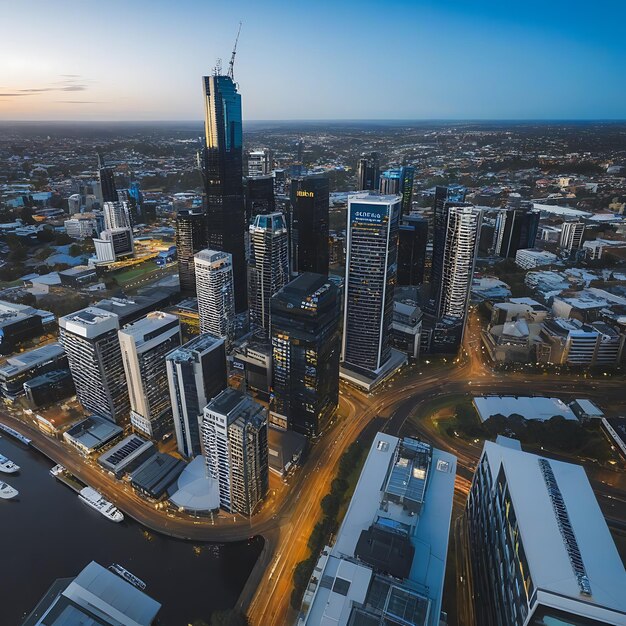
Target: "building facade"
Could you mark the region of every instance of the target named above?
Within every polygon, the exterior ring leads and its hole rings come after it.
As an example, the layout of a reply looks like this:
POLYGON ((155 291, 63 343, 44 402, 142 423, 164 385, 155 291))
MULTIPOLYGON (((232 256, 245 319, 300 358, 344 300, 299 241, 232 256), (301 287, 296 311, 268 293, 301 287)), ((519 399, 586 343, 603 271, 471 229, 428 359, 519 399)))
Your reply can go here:
POLYGON ((529 206, 511 207, 504 209, 498 213, 494 233, 494 255, 506 258, 515 258, 518 249, 525 249, 534 247, 540 220, 540 212, 532 210, 532 202, 529 206))
POLYGON ((198 336, 168 354, 166 358, 166 367, 178 452, 189 459, 201 454, 201 443, 200 426, 202 422, 204 407, 227 386, 226 354, 224 340, 206 333, 198 336))
POLYGON ((570 253, 581 248, 582 247, 585 230, 585 224, 581 222, 564 222, 562 225, 559 243, 559 247, 570 253))
POLYGON ((130 402, 131 423, 134 429, 151 438, 160 438, 172 430, 172 409, 170 401, 165 356, 181 344, 180 323, 176 316, 166 313, 156 311, 149 313, 146 317, 126 326, 119 331, 119 337, 130 402))
POLYGON ((270 422, 274 425, 313 437, 318 435, 323 424, 334 412, 338 404, 340 341, 339 326, 340 306, 338 288, 321 274, 303 273, 279 291, 271 300, 271 331, 273 374, 270 407, 270 422))
POLYGON ((245 242, 245 214, 243 182, 242 125, 241 97, 231 76, 220 75, 203 76, 203 93, 205 108, 205 145, 199 155, 206 196, 207 226, 207 245, 210 249, 226 252, 232 255, 236 312, 244 312, 247 308, 245 242))
POLYGON ((379 185, 380 165, 378 153, 373 152, 369 155, 364 155, 359 159, 357 167, 357 191, 365 191, 369 190, 373 191, 378 190, 379 185))
POLYGON ((250 150, 247 155, 247 176, 254 177, 267 176, 272 170, 272 158, 271 151, 267 148, 255 148, 257 149, 250 150))
POLYGON ((196 282, 194 259, 195 254, 207 246, 207 229, 205 213, 199 209, 179 210, 176 220, 176 244, 178 268, 181 292, 188 294, 196 294, 196 282))
POLYGON ((313 175, 291 179, 290 243, 291 253, 292 273, 312 272, 327 275, 329 263, 329 178, 323 175, 313 175))
POLYGON ((119 326, 118 315, 95 307, 88 307, 84 309, 59 318, 60 341, 66 352, 78 399, 85 409, 114 422, 123 422, 128 418, 130 408, 128 392, 118 333, 119 326))
POLYGON ((257 215, 264 214, 269 214, 276 211, 276 206, 274 186, 274 177, 269 176, 264 176, 250 177, 245 180, 244 189, 246 212, 246 222, 249 226, 250 221, 257 215))
POLYGON ((249 228, 250 242, 250 256, 248 272, 249 311, 251 327, 264 330, 269 333, 270 317, 270 300, 273 295, 289 282, 288 234, 285 219, 282 213, 276 212, 271 214, 256 216, 249 228))
POLYGON ((428 240, 428 220, 416 215, 405 215, 399 227, 398 256, 398 285, 405 286, 416 286, 423 284, 426 262, 426 251, 428 240))
POLYGON ((210 333, 214 336, 224 338, 228 343, 232 340, 234 332, 235 310, 232 257, 229 253, 210 250, 202 250, 195 255, 196 288, 200 326, 200 333, 210 333))
POLYGON ((229 512, 234 512, 250 516, 267 493, 269 477, 266 410, 249 397, 232 388, 226 388, 205 407, 202 428, 203 445, 208 471, 211 477, 219 482, 220 507, 229 512))
POLYGON ((497 442, 486 441, 473 480, 466 507, 466 516, 476 621, 483 626, 537 626, 548 624, 599 626, 606 624, 626 624, 626 574, 583 467, 541 457, 522 451, 518 441, 500 437, 497 442))
POLYGON ((342 362, 372 372, 380 370, 389 358, 391 353, 390 336, 393 313, 393 299, 397 276, 397 253, 401 200, 400 196, 385 196, 373 194, 357 194, 349 197, 348 204, 347 245, 344 316, 344 330, 342 346, 342 362))
POLYGON ((104 202, 103 207, 103 214, 105 229, 109 230, 119 228, 132 228, 132 223, 129 205, 127 201, 118 201, 116 202, 104 202))

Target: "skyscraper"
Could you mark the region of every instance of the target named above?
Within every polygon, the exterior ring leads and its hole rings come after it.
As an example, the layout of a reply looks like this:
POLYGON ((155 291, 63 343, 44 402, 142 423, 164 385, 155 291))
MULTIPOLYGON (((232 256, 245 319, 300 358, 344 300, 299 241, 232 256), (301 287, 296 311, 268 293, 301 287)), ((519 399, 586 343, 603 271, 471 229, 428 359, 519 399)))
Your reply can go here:
POLYGON ((468 557, 473 581, 471 586, 477 624, 484 626, 541 626, 550 624, 568 626, 600 626, 608 624, 626 624, 626 572, 583 467, 524 452, 517 440, 499 437, 496 442, 486 441, 472 483, 465 514, 469 538, 468 557))
POLYGON ((131 228, 131 221, 128 203, 124 201, 118 201, 114 202, 105 202, 103 206, 103 212, 105 229, 127 228, 131 228))
POLYGON ((523 206, 508 207, 499 212, 496 221, 494 236, 494 255, 506 258, 514 258, 519 249, 526 249, 534 247, 539 224, 540 213, 532 210, 532 202, 529 206, 523 206))
POLYGON ((94 307, 89 307, 59 318, 60 340, 67 354, 69 366, 76 389, 77 396, 84 408, 93 413, 115 422, 122 422, 127 418, 129 411, 129 399, 118 334, 119 322, 116 314, 94 307))
POLYGON ((344 330, 342 348, 343 367, 348 367, 375 380, 382 372, 391 356, 390 336, 393 312, 393 299, 397 276, 397 255, 401 197, 362 193, 350 196, 348 201, 347 250, 345 287, 344 330))
POLYGON ((247 155, 247 176, 253 178, 251 177, 267 176, 272 171, 272 158, 271 151, 267 148, 259 148, 248 151, 247 155))
POLYGON ((428 221, 417 215, 405 215, 402 219, 399 230, 398 257, 398 285, 409 286, 421 285, 424 280, 424 272, 426 261, 426 250, 428 238, 428 221))
POLYGON ((246 227, 243 187, 242 127, 241 97, 231 76, 217 75, 203 77, 203 90, 205 109, 205 145, 199 154, 206 196, 208 247, 213 250, 228 252, 232 255, 236 311, 241 312, 247 309, 245 245, 244 232, 246 227))
POLYGON ((210 333, 216 337, 224 338, 228 343, 233 339, 235 315, 233 274, 232 257, 229 253, 210 250, 202 250, 195 255, 196 286, 200 324, 200 333, 210 333))
POLYGON ((323 275, 303 272, 271 298, 271 334, 273 365, 272 369, 273 375, 270 408, 270 422, 282 428, 288 428, 309 436, 316 436, 320 432, 320 427, 334 412, 338 403, 339 362, 340 350, 339 318, 340 312, 338 288, 323 275))
POLYGON ((327 275, 329 262, 329 179, 323 175, 312 175, 293 179, 291 180, 291 190, 290 238, 292 270, 294 274, 305 272, 312 272, 327 275))
POLYGON ((582 247, 582 245, 585 229, 585 224, 581 222, 563 222, 559 243, 559 247, 566 250, 569 253, 582 247))
POLYGON ((464 204, 466 189, 459 185, 452 185, 447 187, 441 186, 436 187, 433 210, 433 245, 431 269, 430 282, 432 291, 438 292, 443 270, 443 257, 447 225, 447 211, 449 207, 464 204))
POLYGON ((122 257, 132 256, 134 253, 134 241, 131 228, 114 228, 116 229, 104 230, 100 233, 100 237, 93 239, 96 254, 98 262, 113 262, 122 257))
POLYGON ((401 169, 401 176, 402 180, 401 184, 402 206, 402 214, 407 215, 412 211, 412 205, 413 189, 415 170, 413 166, 404 165, 401 169))
POLYGON ((357 188, 359 191, 372 190, 377 190, 379 185, 379 179, 380 167, 378 153, 373 151, 370 155, 364 155, 359 159, 357 169, 357 188))
POLYGON ((381 194, 402 195, 402 214, 407 215, 411 212, 413 185, 415 168, 411 166, 402 166, 401 168, 391 169, 384 172, 380 175, 379 184, 379 190, 381 194))
POLYGON ((442 272, 440 280, 437 284, 437 290, 432 292, 435 316, 437 325, 433 338, 433 351, 455 353, 461 344, 465 328, 474 269, 478 248, 482 211, 472 205, 447 207, 447 221, 444 245, 442 272))
POLYGON ((171 404, 178 451, 184 456, 190 458, 201 454, 201 443, 200 426, 202 422, 204 407, 227 386, 226 354, 224 341, 205 332, 169 353, 166 358, 166 364, 171 404))
POLYGON ((207 229, 205 213, 199 209, 186 209, 178 212, 176 220, 176 236, 177 258, 181 292, 188 294, 196 294, 196 282, 194 260, 194 255, 207 246, 207 229))
POLYGON ((102 156, 98 153, 98 162, 99 182, 102 200, 104 202, 118 202, 118 194, 116 188, 113 169, 109 167, 105 166, 104 160, 102 156))
POLYGON ((400 169, 392 169, 383 172, 380 176, 379 183, 379 192, 384 195, 401 195, 402 185, 402 177, 400 169))
POLYGON ((134 429, 152 438, 159 438, 171 430, 172 422, 172 407, 170 403, 165 356, 181 344, 180 323, 176 315, 155 311, 135 322, 127 325, 119 331, 119 338, 131 407, 131 423, 134 429))
POLYGON ((278 212, 267 215, 260 215, 255 217, 249 228, 250 238, 250 260, 248 270, 249 307, 250 323, 252 327, 265 329, 269 333, 270 315, 270 298, 289 281, 288 235, 284 215, 278 212))
POLYGON ((227 388, 214 398, 204 409, 204 416, 202 426, 203 447, 208 470, 212 478, 219 482, 220 506, 227 511, 250 515, 267 493, 269 481, 269 473, 267 435, 267 416, 264 407, 234 388, 227 388))
POLYGON ((276 205, 274 187, 274 178, 271 176, 260 176, 252 178, 247 178, 244 185, 245 193, 246 219, 247 225, 256 215, 263 214, 268 214, 276 211, 276 205))

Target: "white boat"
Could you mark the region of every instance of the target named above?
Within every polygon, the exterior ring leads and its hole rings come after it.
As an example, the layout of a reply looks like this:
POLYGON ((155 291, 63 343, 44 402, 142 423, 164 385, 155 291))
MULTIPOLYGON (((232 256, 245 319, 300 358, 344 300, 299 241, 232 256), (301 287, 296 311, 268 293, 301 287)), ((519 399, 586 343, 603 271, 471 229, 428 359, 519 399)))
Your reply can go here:
POLYGON ((5 499, 9 499, 13 498, 17 496, 19 492, 14 488, 4 482, 0 481, 0 498, 5 499))
POLYGON ((56 477, 66 471, 66 468, 60 464, 58 464, 51 468, 50 473, 52 476, 56 477))
POLYGON ((143 591, 146 589, 146 583, 133 574, 122 566, 114 562, 108 569, 114 572, 124 579, 132 584, 136 587, 143 591))
POLYGON ((0 472, 11 474, 15 473, 19 471, 20 467, 2 454, 0 454, 0 472))
POLYGON ((110 502, 103 497, 98 491, 90 487, 84 487, 79 494, 79 498, 88 505, 99 512, 109 520, 115 522, 121 522, 124 518, 123 514, 110 502))

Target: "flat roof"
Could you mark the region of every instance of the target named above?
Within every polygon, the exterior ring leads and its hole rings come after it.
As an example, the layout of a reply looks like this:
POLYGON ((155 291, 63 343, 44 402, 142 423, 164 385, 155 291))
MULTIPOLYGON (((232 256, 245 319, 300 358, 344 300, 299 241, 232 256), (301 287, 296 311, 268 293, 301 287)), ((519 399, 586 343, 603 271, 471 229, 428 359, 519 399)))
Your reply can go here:
POLYGON ((587 399, 576 399, 574 402, 578 405, 583 412, 588 415, 603 416, 604 414, 602 410, 598 407, 591 401, 587 399))
POLYGON ((560 415, 569 420, 577 420, 576 416, 570 408, 561 400, 557 398, 541 397, 506 396, 480 396, 473 399, 474 404, 482 422, 495 415, 500 414, 508 417, 514 414, 520 415, 527 420, 536 420, 545 421, 554 416, 560 415))
POLYGON ((61 357, 65 352, 62 345, 58 342, 54 342, 26 352, 9 357, 4 364, 0 365, 0 378, 6 378, 17 375, 49 360, 61 357))
MULTIPOLYGON (((591 596, 583 595, 571 564, 566 545, 555 515, 553 503, 539 462, 543 457, 486 441, 483 452, 488 456, 490 470, 495 484, 500 467, 504 469, 526 557, 535 588, 560 597, 557 606, 563 606, 563 596, 577 600, 576 611, 583 615, 599 616, 593 609, 597 607, 604 607, 624 613, 621 623, 626 624, 626 572, 583 467, 550 459, 549 464, 562 497, 575 539, 580 551, 591 589, 591 596)), ((609 617, 606 623, 614 623, 609 617)))
POLYGON ((95 307, 88 307, 72 313, 63 317, 59 318, 59 326, 69 332, 87 338, 92 338, 109 331, 119 329, 119 320, 116 314, 107 310, 95 307))
POLYGON ((63 435, 76 441, 82 445, 90 449, 95 449, 105 444, 109 441, 123 432, 122 428, 116 424, 104 418, 93 415, 81 421, 66 431, 63 435))

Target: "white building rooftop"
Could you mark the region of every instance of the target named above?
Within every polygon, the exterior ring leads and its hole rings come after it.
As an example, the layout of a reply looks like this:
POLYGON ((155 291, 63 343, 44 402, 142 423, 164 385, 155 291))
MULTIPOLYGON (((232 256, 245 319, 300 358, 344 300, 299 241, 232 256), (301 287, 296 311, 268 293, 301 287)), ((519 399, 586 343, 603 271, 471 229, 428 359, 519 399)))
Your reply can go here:
POLYGON ((581 466, 553 460, 548 461, 564 503, 591 589, 591 595, 582 594, 580 585, 571 564, 568 549, 555 515, 554 505, 543 474, 539 456, 486 440, 485 451, 488 456, 492 479, 496 482, 500 466, 504 468, 508 487, 531 576, 540 602, 601 620, 607 624, 626 624, 626 572, 584 470, 581 466), (622 612, 621 617, 609 611, 622 612))
POLYGON ((568 406, 558 398, 509 396, 483 396, 474 398, 473 402, 482 422, 497 414, 508 417, 514 414, 521 415, 524 419, 545 421, 554 416, 560 415, 569 420, 577 420, 576 416, 568 406))

